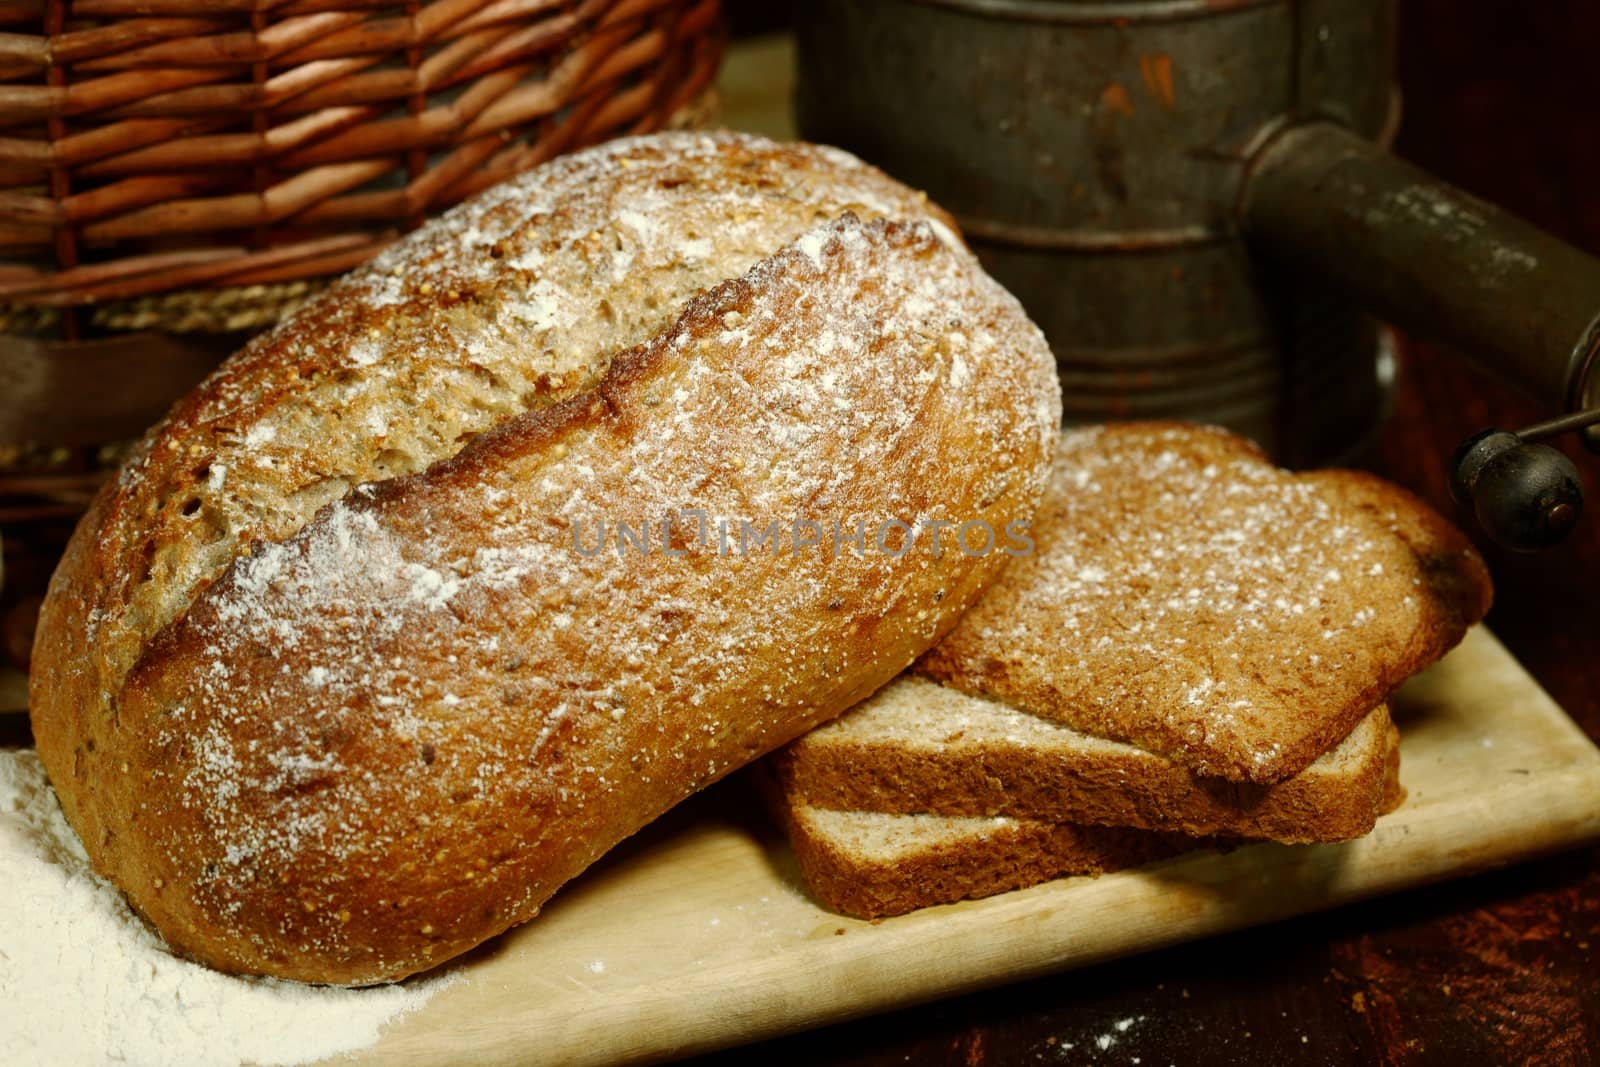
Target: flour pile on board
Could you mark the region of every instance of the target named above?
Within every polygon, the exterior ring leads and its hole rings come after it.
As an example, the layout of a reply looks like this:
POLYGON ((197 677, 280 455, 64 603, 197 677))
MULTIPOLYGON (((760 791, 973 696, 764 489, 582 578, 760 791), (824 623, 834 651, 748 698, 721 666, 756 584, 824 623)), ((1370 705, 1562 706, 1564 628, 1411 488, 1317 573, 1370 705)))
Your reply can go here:
POLYGON ((423 1006, 450 978, 355 990, 229 976, 175 957, 129 909, 115 888, 94 873, 77 837, 66 822, 34 752, 0 750, 0 868, 6 873, 8 904, 0 913, 0 1001, 6 1005, 6 1058, 11 1063, 168 1065, 181 1063, 195 1067, 300 1064, 367 1047, 376 1041, 383 1025, 423 1006))

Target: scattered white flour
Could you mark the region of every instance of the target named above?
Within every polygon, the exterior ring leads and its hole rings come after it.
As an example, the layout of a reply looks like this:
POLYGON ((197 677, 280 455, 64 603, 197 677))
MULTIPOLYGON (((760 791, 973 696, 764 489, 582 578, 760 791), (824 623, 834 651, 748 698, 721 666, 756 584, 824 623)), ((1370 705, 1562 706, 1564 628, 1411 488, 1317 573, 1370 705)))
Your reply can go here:
POLYGON ((1135 1023, 1143 1021, 1143 1016, 1125 1018, 1114 1023, 1112 1029, 1108 1030, 1097 1037, 1094 1042, 1097 1048, 1103 1051, 1110 1049, 1116 1043, 1119 1036, 1125 1034, 1135 1023))
POLYGON ((193 1067, 301 1064, 372 1045, 386 1023, 420 1007, 453 977, 355 990, 229 976, 174 957, 128 907, 114 887, 93 872, 80 842, 65 819, 33 751, 0 751, 0 866, 5 882, 5 906, 0 912, 0 1034, 5 1035, 5 1059, 11 1063, 166 1065, 193 1067))

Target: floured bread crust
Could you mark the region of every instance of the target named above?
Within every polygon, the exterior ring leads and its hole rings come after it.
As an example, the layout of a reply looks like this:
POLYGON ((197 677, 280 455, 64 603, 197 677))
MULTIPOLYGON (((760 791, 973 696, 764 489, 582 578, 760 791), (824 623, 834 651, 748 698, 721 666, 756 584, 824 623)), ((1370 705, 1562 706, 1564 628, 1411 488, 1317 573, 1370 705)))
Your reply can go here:
POLYGON ((1345 470, 1292 474, 1273 467, 1253 445, 1222 430, 1172 423, 1135 423, 1069 432, 1062 437, 1045 502, 1033 527, 1037 551, 1016 561, 947 639, 921 659, 918 670, 957 689, 991 697, 1099 737, 1134 743, 1207 775, 1267 785, 1296 775, 1339 741, 1402 681, 1444 655, 1488 609, 1492 589, 1486 568, 1463 535, 1411 494, 1369 475, 1345 470))
POLYGON ((41 698, 94 708, 110 701, 143 645, 254 542, 284 539, 359 483, 410 475, 457 452, 468 440, 513 416, 594 385, 617 352, 646 341, 673 322, 694 293, 742 273, 807 230, 844 214, 948 222, 925 198, 838 150, 731 134, 665 134, 610 143, 563 159, 502 184, 447 214, 319 294, 284 327, 257 338, 183 400, 140 444, 112 487, 100 495, 69 552, 41 634, 41 698), (69 578, 93 568, 96 580, 63 596, 69 578))
POLYGON ((716 520, 983 520, 998 529, 1033 513, 1060 416, 1053 361, 1041 335, 917 197, 839 154, 738 138, 660 137, 600 150, 503 187, 419 234, 227 364, 157 428, 79 528, 44 607, 31 697, 39 752, 93 860, 178 950, 220 968, 341 984, 389 980, 430 967, 533 915, 562 882, 678 799, 861 699, 943 634, 1007 557, 768 550, 735 559, 681 540, 666 552, 581 552, 600 522, 653 523, 693 508, 716 520), (701 267, 702 240, 724 259, 701 267))

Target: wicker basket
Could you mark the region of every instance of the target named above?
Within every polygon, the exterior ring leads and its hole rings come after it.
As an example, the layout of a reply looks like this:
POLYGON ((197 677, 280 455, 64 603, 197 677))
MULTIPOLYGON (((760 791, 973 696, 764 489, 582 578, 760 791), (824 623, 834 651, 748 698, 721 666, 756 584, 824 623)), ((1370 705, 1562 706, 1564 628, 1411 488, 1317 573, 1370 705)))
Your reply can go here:
POLYGON ((715 68, 717 0, 438 0, 400 5, 372 0, 0 0, 0 20, 23 32, 0 35, 0 272, 0 301, 64 309, 199 286, 251 286, 295 281, 348 269, 430 213, 569 148, 626 132, 658 128, 702 91, 715 68))
POLYGON ((0 0, 0 515, 13 581, 53 563, 53 552, 113 458, 105 444, 135 434, 223 354, 301 300, 326 277, 359 264, 433 213, 561 152, 627 133, 695 122, 707 99, 724 38, 715 0, 0 0))

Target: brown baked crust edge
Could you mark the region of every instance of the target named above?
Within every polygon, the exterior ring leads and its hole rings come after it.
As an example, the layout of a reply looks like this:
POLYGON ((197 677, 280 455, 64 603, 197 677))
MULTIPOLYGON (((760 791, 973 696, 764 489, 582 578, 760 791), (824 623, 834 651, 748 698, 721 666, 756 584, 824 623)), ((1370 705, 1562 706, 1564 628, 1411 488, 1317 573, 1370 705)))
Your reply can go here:
POLYGON ((1299 744, 1286 748, 1276 766, 1269 764, 1255 781, 1277 782, 1303 769, 1347 735, 1368 708, 1389 701, 1403 683, 1442 658, 1462 641, 1468 631, 1486 616, 1493 603, 1493 582, 1486 564, 1465 535, 1418 496, 1408 490, 1366 472, 1339 469, 1306 473, 1301 478, 1327 485, 1352 504, 1395 523, 1396 532, 1422 568, 1428 595, 1422 599, 1426 614, 1414 632, 1410 646, 1387 659, 1388 668, 1369 686, 1355 695, 1338 715, 1327 718, 1322 729, 1310 733, 1299 744))

